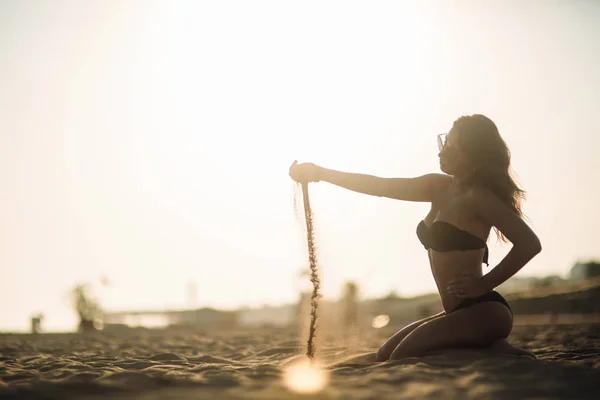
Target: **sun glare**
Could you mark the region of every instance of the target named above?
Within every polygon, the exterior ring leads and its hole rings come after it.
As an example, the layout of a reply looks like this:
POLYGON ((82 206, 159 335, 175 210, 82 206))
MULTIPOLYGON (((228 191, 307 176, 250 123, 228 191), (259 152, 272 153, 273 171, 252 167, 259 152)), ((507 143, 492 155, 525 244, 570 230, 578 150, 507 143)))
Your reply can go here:
POLYGON ((388 315, 382 314, 383 315, 379 315, 374 318, 372 323, 372 327, 378 329, 387 326, 390 321, 390 317, 388 315))
POLYGON ((284 385, 291 391, 303 394, 310 394, 317 393, 323 390, 329 381, 329 376, 328 371, 323 368, 319 363, 312 362, 304 357, 302 360, 288 366, 284 373, 284 385))

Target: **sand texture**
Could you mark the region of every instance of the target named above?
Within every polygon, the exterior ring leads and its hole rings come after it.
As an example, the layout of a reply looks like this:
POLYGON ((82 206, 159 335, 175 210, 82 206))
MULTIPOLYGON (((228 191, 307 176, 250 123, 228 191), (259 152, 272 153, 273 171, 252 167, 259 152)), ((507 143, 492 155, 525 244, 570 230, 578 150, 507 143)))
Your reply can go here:
POLYGON ((136 329, 88 334, 0 335, 0 398, 89 399, 111 398, 168 399, 401 399, 423 398, 428 399, 600 399, 600 324, 587 323, 566 325, 537 324, 516 326, 510 338, 511 342, 534 352, 539 359, 493 354, 471 350, 450 350, 426 357, 379 363, 371 362, 371 356, 355 356, 375 351, 386 335, 390 334, 396 327, 372 330, 367 337, 351 350, 344 347, 342 342, 329 340, 319 345, 317 352, 330 367, 329 383, 321 393, 309 395, 294 393, 283 384, 285 366, 294 357, 306 351, 305 346, 293 329, 271 328, 239 330, 234 332, 204 332, 176 329, 152 330, 136 329))

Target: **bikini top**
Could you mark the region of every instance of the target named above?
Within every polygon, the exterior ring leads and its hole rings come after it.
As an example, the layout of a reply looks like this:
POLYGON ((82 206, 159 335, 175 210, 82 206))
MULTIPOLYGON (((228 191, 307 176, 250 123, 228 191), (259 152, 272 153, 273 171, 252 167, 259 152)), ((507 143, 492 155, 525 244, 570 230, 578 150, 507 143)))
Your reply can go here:
POLYGON ((441 221, 435 221, 429 228, 423 220, 417 225, 417 235, 420 241, 424 246, 426 250, 431 249, 440 252, 456 251, 460 250, 464 251, 468 250, 485 249, 483 262, 489 266, 488 258, 489 252, 487 245, 482 239, 447 222, 441 221))

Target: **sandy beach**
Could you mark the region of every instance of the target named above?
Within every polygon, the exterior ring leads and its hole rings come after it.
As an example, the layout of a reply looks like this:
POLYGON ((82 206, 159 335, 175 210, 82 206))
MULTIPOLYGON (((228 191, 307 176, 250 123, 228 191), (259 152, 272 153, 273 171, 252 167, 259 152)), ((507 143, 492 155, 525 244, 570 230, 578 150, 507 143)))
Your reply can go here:
POLYGON ((121 332, 99 332, 85 335, 67 334, 20 335, 10 334, 0 335, 0 398, 82 399, 127 398, 156 399, 291 399, 297 398, 334 399, 519 399, 593 399, 600 395, 600 323, 588 323, 551 325, 542 323, 522 324, 514 327, 510 341, 534 352, 538 359, 488 353, 472 350, 451 350, 425 357, 379 363, 372 362, 369 352, 374 352, 385 337, 398 327, 388 326, 379 330, 374 329, 351 350, 333 337, 326 338, 317 351, 328 372, 327 384, 321 392, 310 394, 297 393, 286 384, 286 372, 292 360, 306 350, 296 330, 289 328, 259 328, 222 332, 207 332, 171 328, 158 330, 132 329, 121 332))

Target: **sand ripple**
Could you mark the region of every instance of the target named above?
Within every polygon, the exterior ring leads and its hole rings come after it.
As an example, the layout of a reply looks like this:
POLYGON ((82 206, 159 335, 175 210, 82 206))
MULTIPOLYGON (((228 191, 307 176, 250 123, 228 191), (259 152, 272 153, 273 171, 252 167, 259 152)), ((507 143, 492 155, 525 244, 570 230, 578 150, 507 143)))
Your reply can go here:
MULTIPOLYGON (((258 398, 271 399, 312 398, 292 393, 281 384, 285 366, 304 351, 303 344, 295 339, 295 333, 277 329, 263 329, 242 334, 203 334, 170 330, 132 330, 117 334, 105 332, 89 335, 0 335, 0 398, 10 398, 81 399, 109 398, 181 399, 235 399, 258 398)), ((459 399, 574 398, 581 399, 596 398, 600 392, 600 324, 583 324, 566 326, 516 326, 510 341, 528 348, 536 354, 537 360, 520 357, 463 350, 449 350, 432 356, 380 363, 373 362, 373 353, 382 339, 375 334, 366 340, 361 351, 350 351, 339 345, 326 344, 319 350, 331 373, 330 383, 323 393, 311 397, 323 399, 380 399, 429 398, 459 399)))

